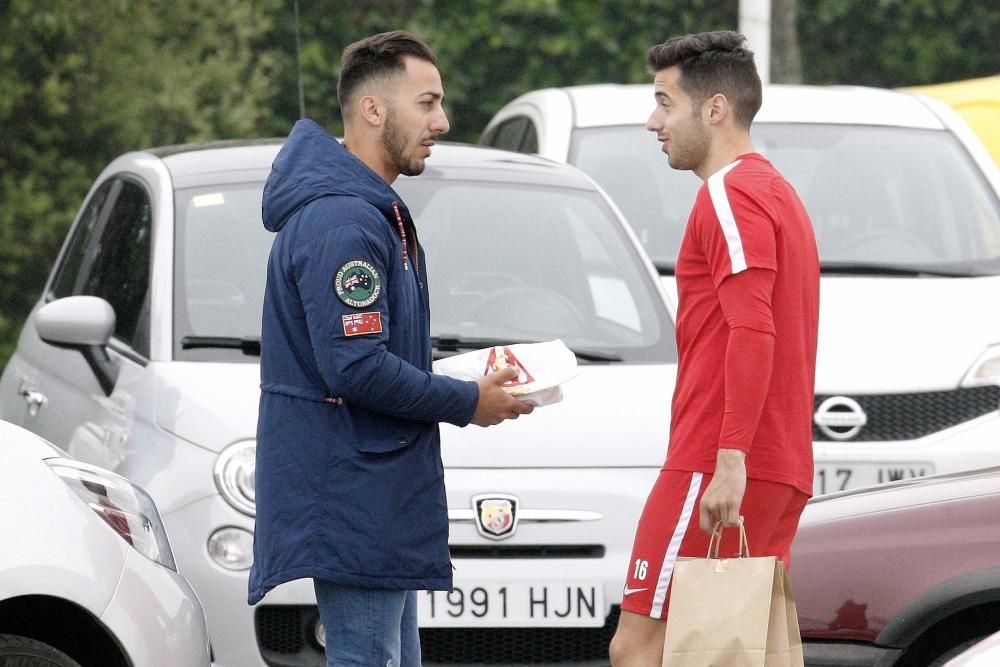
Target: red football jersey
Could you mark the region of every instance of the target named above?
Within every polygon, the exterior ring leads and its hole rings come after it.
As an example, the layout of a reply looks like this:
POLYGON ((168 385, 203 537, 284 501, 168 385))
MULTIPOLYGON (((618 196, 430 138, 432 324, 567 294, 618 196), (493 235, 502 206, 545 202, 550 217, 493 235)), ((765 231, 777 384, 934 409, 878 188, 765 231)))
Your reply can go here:
MULTIPOLYGON (((718 447, 747 450, 747 472, 749 477, 792 485, 805 493, 812 494, 813 470, 811 426, 813 408, 819 296, 819 262, 813 227, 797 193, 766 158, 750 152, 711 176, 700 188, 685 231, 675 270, 679 302, 676 331, 679 360, 677 382, 672 404, 671 436, 664 469, 712 473, 715 468, 718 447), (726 377, 725 369, 731 329, 743 326, 775 337, 770 377, 726 377), (769 292, 757 290, 763 297, 738 317, 726 317, 719 298, 720 286, 730 277, 754 268, 764 269, 745 274, 746 279, 764 275, 769 292), (758 414, 727 413, 727 383, 730 397, 741 392, 758 392, 763 406, 758 414), (743 318, 746 313, 763 313, 743 318)), ((730 351, 730 363, 740 364, 739 349, 730 351)))

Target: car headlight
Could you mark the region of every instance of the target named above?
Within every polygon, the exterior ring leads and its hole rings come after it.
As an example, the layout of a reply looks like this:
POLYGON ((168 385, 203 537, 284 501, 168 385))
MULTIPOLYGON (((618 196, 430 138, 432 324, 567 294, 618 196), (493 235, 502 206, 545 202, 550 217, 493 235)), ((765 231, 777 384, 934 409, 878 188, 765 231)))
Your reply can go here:
POLYGON ((210 537, 207 546, 209 554, 216 563, 229 570, 245 570, 251 567, 253 560, 253 533, 242 528, 236 527, 225 527, 215 531, 210 537))
POLYGON ((255 492, 255 465, 256 441, 242 441, 229 446, 219 454, 214 467, 214 476, 217 487, 223 498, 238 511, 253 517, 256 513, 255 492))
POLYGON ((79 497, 124 540, 143 555, 173 570, 177 569, 164 527, 154 502, 144 490, 118 475, 97 467, 65 458, 52 458, 45 461, 48 465, 63 481, 79 497))
POLYGON ((962 382, 962 386, 967 387, 997 384, 1000 384, 1000 345, 995 345, 987 348, 985 352, 977 359, 962 382))

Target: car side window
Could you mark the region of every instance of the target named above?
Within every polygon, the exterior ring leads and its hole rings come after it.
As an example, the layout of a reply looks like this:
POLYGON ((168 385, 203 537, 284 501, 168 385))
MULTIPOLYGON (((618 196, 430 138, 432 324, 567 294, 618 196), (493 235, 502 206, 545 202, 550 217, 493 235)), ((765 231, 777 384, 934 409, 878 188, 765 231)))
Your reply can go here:
POLYGON ((523 138, 521 142, 520 152, 536 154, 539 152, 537 130, 534 122, 526 118, 526 125, 523 138))
POLYGON ((85 266, 90 264, 93 255, 87 251, 94 246, 95 239, 101 228, 110 192, 117 182, 111 179, 100 186, 88 202, 73 233, 50 289, 50 298, 62 298, 76 294, 77 277, 88 272, 85 266))
POLYGON ((96 195, 86 210, 69 249, 53 289, 54 296, 85 295, 101 297, 110 303, 116 314, 115 337, 146 357, 149 352, 149 317, 148 300, 151 244, 151 208, 150 199, 144 188, 130 180, 116 179, 104 195, 106 201, 98 203, 96 195))
POLYGON ((517 116, 500 123, 490 137, 487 138, 486 143, 491 146, 512 151, 522 152, 521 147, 526 125, 530 124, 526 116, 517 116))

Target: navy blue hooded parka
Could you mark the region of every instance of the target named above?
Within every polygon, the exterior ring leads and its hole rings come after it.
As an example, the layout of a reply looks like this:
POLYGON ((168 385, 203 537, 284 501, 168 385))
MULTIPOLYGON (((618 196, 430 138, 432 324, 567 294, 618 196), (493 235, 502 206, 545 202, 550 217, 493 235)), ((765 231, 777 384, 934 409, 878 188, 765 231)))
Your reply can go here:
POLYGON ((401 199, 385 181, 314 122, 301 119, 274 161, 263 194, 264 227, 276 233, 268 265, 261 342, 261 395, 257 435, 254 561, 249 580, 249 603, 254 604, 276 585, 298 578, 316 578, 363 588, 412 590, 425 589, 449 590, 453 579, 448 547, 448 523, 438 422, 468 425, 478 404, 478 386, 432 373, 426 269, 412 219, 401 199))

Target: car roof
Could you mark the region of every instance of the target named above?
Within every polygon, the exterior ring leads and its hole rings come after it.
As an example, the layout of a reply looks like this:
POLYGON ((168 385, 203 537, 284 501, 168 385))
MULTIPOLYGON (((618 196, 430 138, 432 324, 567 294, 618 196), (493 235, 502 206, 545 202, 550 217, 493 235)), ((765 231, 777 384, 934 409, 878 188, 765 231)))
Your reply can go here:
MULTIPOLYGON (((785 122, 883 125, 934 129, 945 127, 935 112, 918 96, 893 90, 855 86, 817 86, 773 84, 764 87, 763 105, 754 123, 778 123, 785 122)), ((651 84, 595 84, 545 89, 526 94, 522 100, 532 97, 539 105, 556 104, 555 96, 568 97, 574 111, 576 127, 644 124, 653 108, 653 89, 651 84)))
MULTIPOLYGON (((592 190, 596 189, 590 179, 574 167, 539 157, 476 145, 447 142, 442 142, 435 147, 422 177, 450 179, 482 180, 529 184, 545 184, 592 190)), ((141 152, 158 157, 164 162, 179 187, 187 187, 200 183, 214 183, 227 179, 227 174, 246 176, 255 172, 261 177, 265 177, 284 139, 267 139, 220 141, 153 148, 141 152)))

